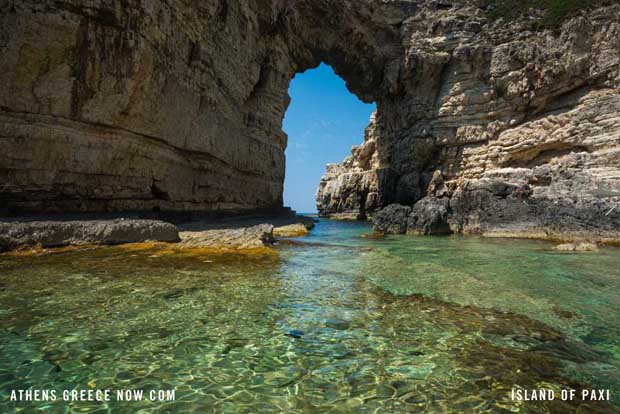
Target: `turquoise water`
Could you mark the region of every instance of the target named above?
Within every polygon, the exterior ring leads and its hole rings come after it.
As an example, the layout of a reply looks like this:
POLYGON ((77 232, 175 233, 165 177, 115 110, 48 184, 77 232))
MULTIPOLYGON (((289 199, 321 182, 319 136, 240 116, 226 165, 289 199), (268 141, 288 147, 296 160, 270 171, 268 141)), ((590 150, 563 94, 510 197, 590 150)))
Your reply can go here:
POLYGON ((362 238, 369 230, 367 224, 323 221, 306 237, 279 244, 278 255, 247 256, 162 252, 158 249, 134 250, 118 247, 33 256, 0 256, 0 412, 109 413, 603 413, 620 411, 620 250, 612 248, 581 254, 554 253, 549 243, 517 240, 489 240, 470 237, 416 237, 362 238), (574 401, 527 402, 510 400, 514 386, 529 388, 605 388, 611 390, 611 403, 574 401), (11 389, 114 390, 110 402, 69 402, 60 400, 45 402, 10 402, 11 389), (175 390, 175 401, 116 401, 116 389, 175 390))

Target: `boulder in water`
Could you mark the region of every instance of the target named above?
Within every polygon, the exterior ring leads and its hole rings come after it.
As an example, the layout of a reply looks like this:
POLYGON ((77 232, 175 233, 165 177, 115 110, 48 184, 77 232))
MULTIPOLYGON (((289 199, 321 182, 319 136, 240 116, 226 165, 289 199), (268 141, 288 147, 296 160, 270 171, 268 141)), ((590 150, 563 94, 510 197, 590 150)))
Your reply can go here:
POLYGON ((392 204, 381 210, 373 217, 374 231, 387 234, 404 234, 407 230, 407 223, 408 217, 411 212, 411 207, 398 204, 392 204))
POLYGON ((448 221, 448 200, 432 197, 427 197, 415 204, 408 219, 407 226, 407 234, 441 235, 450 234, 451 230, 448 221))

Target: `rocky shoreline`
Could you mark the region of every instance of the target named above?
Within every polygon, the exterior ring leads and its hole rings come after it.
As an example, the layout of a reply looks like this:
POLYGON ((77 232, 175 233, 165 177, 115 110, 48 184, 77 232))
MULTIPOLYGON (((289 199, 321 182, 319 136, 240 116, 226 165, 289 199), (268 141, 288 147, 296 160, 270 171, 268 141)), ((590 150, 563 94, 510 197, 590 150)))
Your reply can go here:
POLYGON ((174 224, 163 220, 132 218, 86 219, 72 219, 68 217, 59 217, 50 220, 22 219, 18 218, 0 219, 0 252, 37 248, 45 249, 72 246, 113 245, 153 242, 169 243, 179 248, 204 248, 234 250, 243 250, 267 247, 277 242, 277 238, 296 237, 306 235, 315 224, 311 218, 300 216, 289 215, 285 216, 261 216, 234 218, 212 218, 174 224))
MULTIPOLYGON (((449 2, 451 7, 443 11, 418 9, 415 15, 403 21, 402 39, 406 58, 396 96, 384 101, 379 100, 361 145, 355 146, 342 162, 328 165, 317 190, 317 208, 321 216, 375 216, 377 231, 419 234, 477 234, 496 237, 521 237, 566 240, 588 239, 616 243, 620 241, 620 58, 618 46, 609 40, 618 38, 618 6, 597 8, 595 2, 588 2, 593 8, 564 16, 553 31, 532 23, 544 16, 534 9, 515 14, 514 18, 495 22, 470 3, 449 2)), ((515 2, 504 2, 508 8, 517 8, 515 2)))
POLYGON ((444 183, 439 172, 434 178, 425 196, 413 205, 391 204, 373 215, 374 230, 380 233, 436 235, 449 234, 475 234, 487 237, 529 238, 563 242, 589 241, 604 244, 620 245, 620 207, 620 193, 603 194, 607 197, 597 197, 592 187, 575 182, 573 188, 579 192, 578 197, 571 193, 557 194, 554 198, 536 197, 531 187, 525 183, 513 184, 489 179, 461 184, 444 183))
POLYGON ((0 14, 3 30, 0 66, 0 131, 4 151, 0 161, 0 215, 130 212, 236 212, 282 208, 287 136, 281 126, 290 101, 288 92, 293 76, 324 63, 331 66, 360 100, 377 106, 361 141, 341 163, 329 164, 315 194, 320 215, 341 219, 365 218, 394 203, 410 207, 415 214, 404 231, 428 234, 449 230, 458 233, 568 236, 568 232, 604 239, 617 238, 620 230, 620 137, 620 5, 606 0, 576 2, 558 15, 549 2, 527 2, 456 0, 361 1, 343 0, 152 2, 52 2, 43 7, 36 1, 11 2, 0 14))
POLYGON ((304 236, 315 226, 312 218, 301 216, 276 216, 274 217, 259 217, 231 218, 222 220, 208 221, 203 220, 179 224, 179 233, 181 240, 178 246, 191 248, 200 247, 219 248, 240 250, 264 247, 274 244, 280 238, 304 236))

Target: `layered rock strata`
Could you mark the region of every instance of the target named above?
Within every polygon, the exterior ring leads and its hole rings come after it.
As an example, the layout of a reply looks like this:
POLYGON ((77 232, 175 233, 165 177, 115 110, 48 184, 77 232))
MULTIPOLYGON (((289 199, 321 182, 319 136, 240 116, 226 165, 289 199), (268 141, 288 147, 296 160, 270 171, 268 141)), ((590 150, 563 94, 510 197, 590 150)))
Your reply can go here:
POLYGON ((342 164, 330 166, 316 193, 320 214, 363 218, 392 203, 412 206, 422 198, 447 199, 446 216, 452 230, 473 232, 505 226, 545 229, 550 225, 571 227, 578 231, 616 231, 620 212, 611 208, 620 201, 619 118, 620 6, 607 6, 575 14, 553 30, 540 29, 541 13, 533 9, 510 21, 493 18, 492 1, 478 0, 334 0, 162 1, 10 0, 0 4, 0 143, 0 214, 145 210, 180 211, 212 211, 281 208, 287 138, 280 126, 289 101, 287 90, 293 76, 323 62, 333 66, 352 92, 365 102, 376 102, 377 110, 361 143, 342 164), (501 211, 507 203, 510 216, 486 211, 485 193, 501 211), (492 192, 505 185, 518 193, 492 192), (433 175, 441 175, 442 185, 432 185, 433 175))
POLYGON ((21 247, 32 246, 38 246, 44 248, 87 245, 111 245, 149 241, 166 242, 180 242, 178 228, 172 224, 154 220, 118 219, 114 220, 82 221, 84 220, 56 221, 4 222, 0 222, 0 251, 10 250, 21 247))
POLYGON ((537 13, 514 21, 491 22, 475 7, 453 8, 432 13, 422 7, 417 14, 403 21, 401 29, 405 58, 399 72, 399 94, 377 100, 377 110, 365 135, 364 145, 353 148, 352 155, 339 164, 330 165, 319 186, 316 203, 322 215, 360 216, 394 203, 414 207, 408 219, 401 220, 402 207, 389 209, 374 218, 377 231, 431 234, 455 232, 566 239, 591 238, 604 241, 620 241, 620 48, 615 40, 620 34, 620 9, 616 7, 603 8, 567 20, 556 30, 534 30, 537 13))
POLYGON ((203 1, 52 1, 10 1, 0 4, 0 140, 4 152, 0 162, 0 207, 5 213, 148 210, 153 209, 185 211, 240 210, 281 206, 286 138, 280 127, 287 101, 286 90, 292 72, 284 37, 273 33, 271 2, 203 1))

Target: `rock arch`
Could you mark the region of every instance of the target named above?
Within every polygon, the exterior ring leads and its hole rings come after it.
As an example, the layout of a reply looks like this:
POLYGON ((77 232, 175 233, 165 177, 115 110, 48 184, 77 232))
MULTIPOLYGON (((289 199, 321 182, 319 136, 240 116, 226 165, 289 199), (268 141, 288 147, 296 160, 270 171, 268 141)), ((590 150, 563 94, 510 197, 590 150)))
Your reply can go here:
POLYGON ((286 137, 280 127, 288 102, 287 89, 292 76, 326 61, 361 100, 377 102, 377 111, 361 145, 341 164, 330 166, 318 189, 318 202, 323 214, 342 214, 371 213, 390 203, 414 204, 421 198, 445 200, 453 229, 476 231, 531 216, 540 218, 533 227, 560 225, 544 215, 548 209, 571 212, 574 228, 596 216, 596 224, 612 231, 598 216, 615 202, 614 191, 619 191, 619 93, 618 6, 603 7, 571 18, 553 31, 534 27, 538 14, 504 21, 492 19, 487 0, 393 0, 389 1, 277 0, 178 2, 84 2, 44 3, 28 0, 3 4, 0 17, 0 131, 5 155, 0 159, 0 198, 4 212, 52 212, 130 210, 237 210, 281 207, 286 137))

